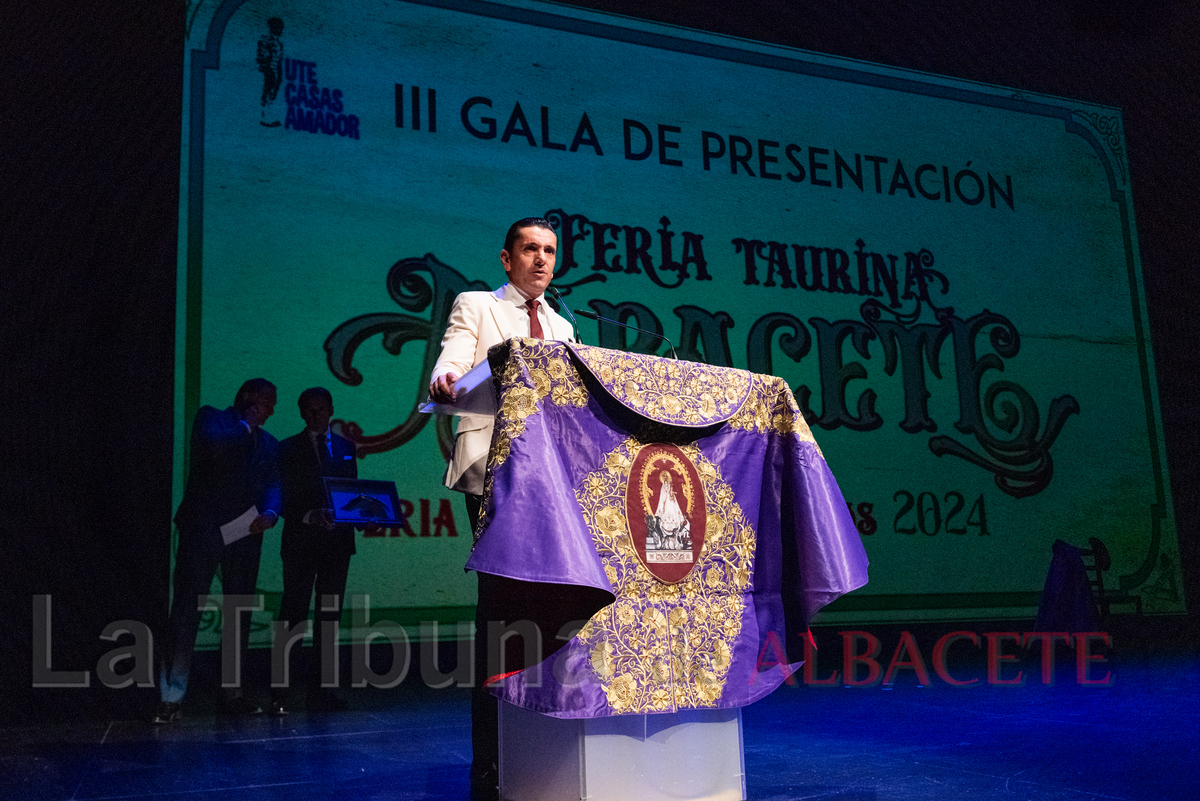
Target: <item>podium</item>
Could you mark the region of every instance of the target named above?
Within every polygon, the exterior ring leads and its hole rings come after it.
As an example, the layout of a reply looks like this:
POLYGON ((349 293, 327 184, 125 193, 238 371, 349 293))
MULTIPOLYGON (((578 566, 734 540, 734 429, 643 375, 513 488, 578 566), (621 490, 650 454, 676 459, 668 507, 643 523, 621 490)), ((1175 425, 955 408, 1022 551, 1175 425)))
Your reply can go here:
POLYGON ((515 580, 599 589, 613 597, 567 643, 542 662, 488 685, 501 702, 501 796, 512 801, 587 799, 740 799, 744 796, 739 709, 790 681, 799 664, 796 645, 818 608, 866 583, 867 557, 843 497, 785 381, 740 370, 545 340, 515 338, 490 349, 489 362, 496 403, 480 528, 466 568, 515 580))
POLYGON ((601 718, 566 719, 552 718, 501 701, 500 716, 500 797, 506 801, 696 801, 741 801, 746 797, 740 709, 689 710, 671 714, 614 716, 601 718))

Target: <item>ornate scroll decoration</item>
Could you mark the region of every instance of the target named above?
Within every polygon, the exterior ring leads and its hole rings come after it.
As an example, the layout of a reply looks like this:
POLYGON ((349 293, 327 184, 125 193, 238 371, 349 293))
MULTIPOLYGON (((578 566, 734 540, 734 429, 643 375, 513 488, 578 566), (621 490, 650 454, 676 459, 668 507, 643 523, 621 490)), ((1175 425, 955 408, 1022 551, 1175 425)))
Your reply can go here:
MULTIPOLYGON (((1140 597, 1144 600, 1146 611, 1151 613, 1158 612, 1163 612, 1177 607, 1180 600, 1180 589, 1176 581, 1178 569, 1172 555, 1161 553, 1155 566, 1151 571, 1152 578, 1143 585, 1140 597)), ((1138 596, 1126 596, 1133 599, 1138 596)))
POLYGON ((1109 116, 1102 116, 1099 112, 1074 110, 1072 114, 1087 120, 1104 141, 1113 157, 1112 161, 1120 167, 1122 185, 1128 184, 1125 160, 1123 156, 1123 146, 1120 125, 1120 119, 1117 115, 1109 116))
MULTIPOLYGON (((469 282, 462 274, 441 262, 432 253, 420 258, 402 258, 390 268, 386 282, 389 295, 402 308, 411 312, 423 312, 429 308, 429 320, 414 315, 382 312, 358 316, 344 322, 331 332, 324 343, 329 370, 343 383, 354 387, 363 383, 364 377, 353 365, 354 356, 360 345, 377 335, 381 336, 384 350, 398 356, 406 342, 425 342, 425 353, 421 372, 414 375, 413 405, 406 419, 397 426, 381 434, 369 435, 354 421, 337 421, 341 433, 355 443, 359 455, 384 452, 401 446, 416 436, 432 416, 416 411, 427 394, 428 381, 440 350, 440 341, 454 298, 463 291, 489 289, 482 281, 469 282)), ((438 419, 438 440, 444 455, 449 455, 453 440, 448 417, 438 419)))
POLYGON ((686 427, 702 427, 727 420, 740 409, 750 390, 750 374, 745 371, 684 361, 670 361, 649 355, 617 352, 606 349, 572 344, 568 346, 588 370, 618 402, 640 415, 657 422, 686 427))
POLYGON ((626 494, 633 463, 643 444, 631 437, 608 454, 602 467, 585 478, 575 493, 617 599, 592 617, 576 638, 590 650, 590 668, 615 714, 675 711, 679 709, 715 707, 721 697, 732 661, 734 643, 741 633, 745 595, 750 589, 757 535, 718 470, 694 445, 679 446, 700 475, 706 514, 705 540, 694 568, 678 583, 670 584, 655 578, 639 559, 626 518, 626 494))
POLYGON ((1019 333, 1008 318, 986 311, 964 321, 954 317, 945 322, 945 336, 953 337, 961 399, 974 398, 974 405, 960 402, 960 420, 954 425, 960 432, 973 434, 985 453, 980 454, 949 437, 941 436, 930 438, 929 448, 938 457, 949 453, 993 472, 995 482, 1002 491, 1016 498, 1027 497, 1038 493, 1047 487, 1053 475, 1053 460, 1049 451, 1070 415, 1080 413, 1079 403, 1070 395, 1061 396, 1050 401, 1045 428, 1041 430, 1040 415, 1036 402, 1028 391, 1015 382, 1002 380, 994 382, 982 393, 983 375, 990 369, 1003 370, 1001 357, 1012 358, 1020 349, 1019 333), (980 333, 987 326, 992 326, 988 337, 995 352, 976 357, 975 345, 980 333), (1007 438, 996 437, 992 432, 992 427, 1009 434, 1007 438))
POLYGON ((1069 416, 1080 411, 1077 401, 1071 396, 1056 397, 1051 403, 1045 430, 1038 436, 1039 412, 1033 400, 1023 388, 1011 382, 1001 381, 989 387, 985 400, 987 415, 995 423, 1016 435, 1010 440, 1001 440, 981 428, 974 432, 985 453, 978 453, 952 438, 943 436, 930 438, 929 450, 937 456, 954 455, 992 472, 997 486, 1012 497, 1020 498, 1035 495, 1047 487, 1053 475, 1053 460, 1049 450, 1069 416))
POLYGON ((860 316, 869 326, 881 320, 883 315, 887 314, 902 324, 913 324, 922 316, 923 309, 926 304, 940 323, 954 314, 953 306, 940 307, 933 303, 929 290, 934 281, 940 284, 942 296, 949 292, 949 281, 945 274, 932 268, 935 258, 932 252, 924 248, 915 254, 907 252, 906 275, 903 299, 915 299, 914 307, 907 313, 891 309, 873 298, 864 301, 860 307, 860 316), (913 284, 917 290, 914 295, 910 289, 913 284))
MULTIPOLYGON (((930 269, 935 258, 925 249, 916 254, 909 253, 903 298, 915 300, 911 311, 894 310, 872 298, 860 305, 861 317, 883 344, 887 360, 885 369, 890 375, 896 366, 897 338, 916 332, 909 345, 921 347, 914 358, 924 355, 939 378, 938 356, 945 340, 952 340, 961 416, 954 426, 962 433, 974 435, 982 453, 948 436, 931 437, 928 448, 937 456, 954 455, 991 472, 999 489, 1016 498, 1033 496, 1047 487, 1053 475, 1053 460, 1049 451, 1070 415, 1080 412, 1078 402, 1069 394, 1051 400, 1043 430, 1037 402, 1024 387, 1012 381, 998 380, 983 389, 983 377, 989 370, 1004 370, 1004 359, 1015 357, 1020 349, 1020 335, 1013 323, 1004 316, 986 310, 965 320, 955 315, 953 306, 937 307, 929 297, 930 282, 940 282, 942 294, 949 293, 949 280, 941 273, 930 269), (976 345, 980 333, 990 325, 989 340, 994 352, 978 355, 976 345), (932 311, 936 324, 919 324, 925 305, 932 311), (915 294, 906 288, 911 284, 918 288, 915 294), (998 430, 1010 436, 995 436, 998 430)), ((937 429, 926 417, 922 399, 912 408, 901 428, 910 431, 937 429)), ((923 385, 906 389, 906 393, 920 399, 925 393, 923 385)), ((915 371, 905 371, 906 382, 915 371)))

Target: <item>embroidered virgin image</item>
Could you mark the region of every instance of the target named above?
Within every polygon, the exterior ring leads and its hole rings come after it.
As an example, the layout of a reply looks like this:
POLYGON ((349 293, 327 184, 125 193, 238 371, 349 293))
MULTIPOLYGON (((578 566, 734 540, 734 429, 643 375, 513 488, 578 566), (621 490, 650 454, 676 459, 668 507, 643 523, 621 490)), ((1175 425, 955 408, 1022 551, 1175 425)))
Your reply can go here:
POLYGON ((639 560, 655 578, 666 583, 675 583, 686 577, 698 560, 704 544, 706 521, 704 488, 694 465, 680 449, 670 444, 651 444, 640 449, 632 464, 626 494, 626 516, 639 560))

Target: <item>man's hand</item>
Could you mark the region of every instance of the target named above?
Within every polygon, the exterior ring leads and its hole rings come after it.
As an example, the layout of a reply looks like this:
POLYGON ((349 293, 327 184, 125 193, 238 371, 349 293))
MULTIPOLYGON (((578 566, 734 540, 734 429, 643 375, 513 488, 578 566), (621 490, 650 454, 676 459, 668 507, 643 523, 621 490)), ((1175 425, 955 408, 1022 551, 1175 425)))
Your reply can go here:
POLYGON ((336 527, 333 518, 333 509, 314 509, 314 523, 327 530, 332 530, 336 527))
POLYGON ((252 534, 258 534, 273 527, 276 523, 279 516, 272 512, 268 512, 257 516, 254 521, 250 524, 249 529, 252 534))
POLYGON ((430 395, 431 399, 438 403, 452 403, 456 397, 456 391, 454 386, 459 376, 452 372, 438 377, 430 386, 430 395))

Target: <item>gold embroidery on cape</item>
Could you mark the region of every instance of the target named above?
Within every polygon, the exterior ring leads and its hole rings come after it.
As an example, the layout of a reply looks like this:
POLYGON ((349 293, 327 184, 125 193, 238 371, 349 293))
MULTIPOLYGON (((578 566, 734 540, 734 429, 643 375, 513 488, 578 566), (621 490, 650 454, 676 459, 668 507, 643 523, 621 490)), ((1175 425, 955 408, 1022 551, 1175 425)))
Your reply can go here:
POLYGON ((708 425, 728 419, 743 403, 751 384, 751 374, 743 370, 711 366, 695 362, 669 360, 649 355, 626 353, 602 348, 574 345, 571 349, 617 400, 629 408, 655 421, 691 427, 708 425))
POLYGON ((781 377, 750 373, 752 381, 747 397, 735 415, 729 418, 728 424, 733 427, 758 433, 766 433, 772 430, 783 435, 795 435, 802 441, 811 443, 823 459, 823 455, 789 387, 781 377))
MULTIPOLYGON (((572 349, 610 391, 623 386, 625 397, 613 396, 660 424, 694 425, 725 420, 730 426, 757 433, 778 432, 812 444, 820 457, 824 458, 786 382, 782 378, 737 370, 576 345, 572 349), (678 401, 678 420, 667 419, 663 412, 675 408, 678 401), (663 388, 677 392, 664 395, 663 388)), ((483 507, 486 511, 492 487, 492 471, 508 460, 513 441, 525 433, 525 419, 536 413, 547 398, 557 406, 586 407, 589 394, 576 366, 562 343, 532 338, 510 339, 510 356, 499 376, 501 397, 485 481, 483 507)), ((486 527, 486 512, 474 537, 486 527)), ((631 462, 624 467, 627 476, 631 462)))
MULTIPOLYGON (((587 406, 588 393, 574 364, 570 359, 564 346, 560 342, 531 338, 516 338, 507 342, 510 347, 509 358, 499 375, 501 403, 496 415, 492 444, 489 452, 483 497, 483 509, 487 509, 493 483, 493 471, 504 463, 511 453, 513 442, 525 432, 527 418, 537 413, 546 399, 559 406, 571 405, 579 407, 587 406)), ((488 522, 485 514, 474 534, 475 541, 488 522)))
POLYGON ((706 504, 707 520, 704 545, 693 570, 680 582, 669 585, 658 580, 640 563, 625 517, 626 490, 633 461, 643 444, 630 437, 608 455, 601 469, 587 476, 575 493, 617 600, 591 618, 576 638, 590 651, 590 666, 615 713, 665 712, 691 708, 715 707, 723 692, 733 654, 733 645, 742 630, 743 593, 750 589, 756 534, 717 468, 693 445, 678 446, 695 466, 703 484, 696 495, 706 504))

